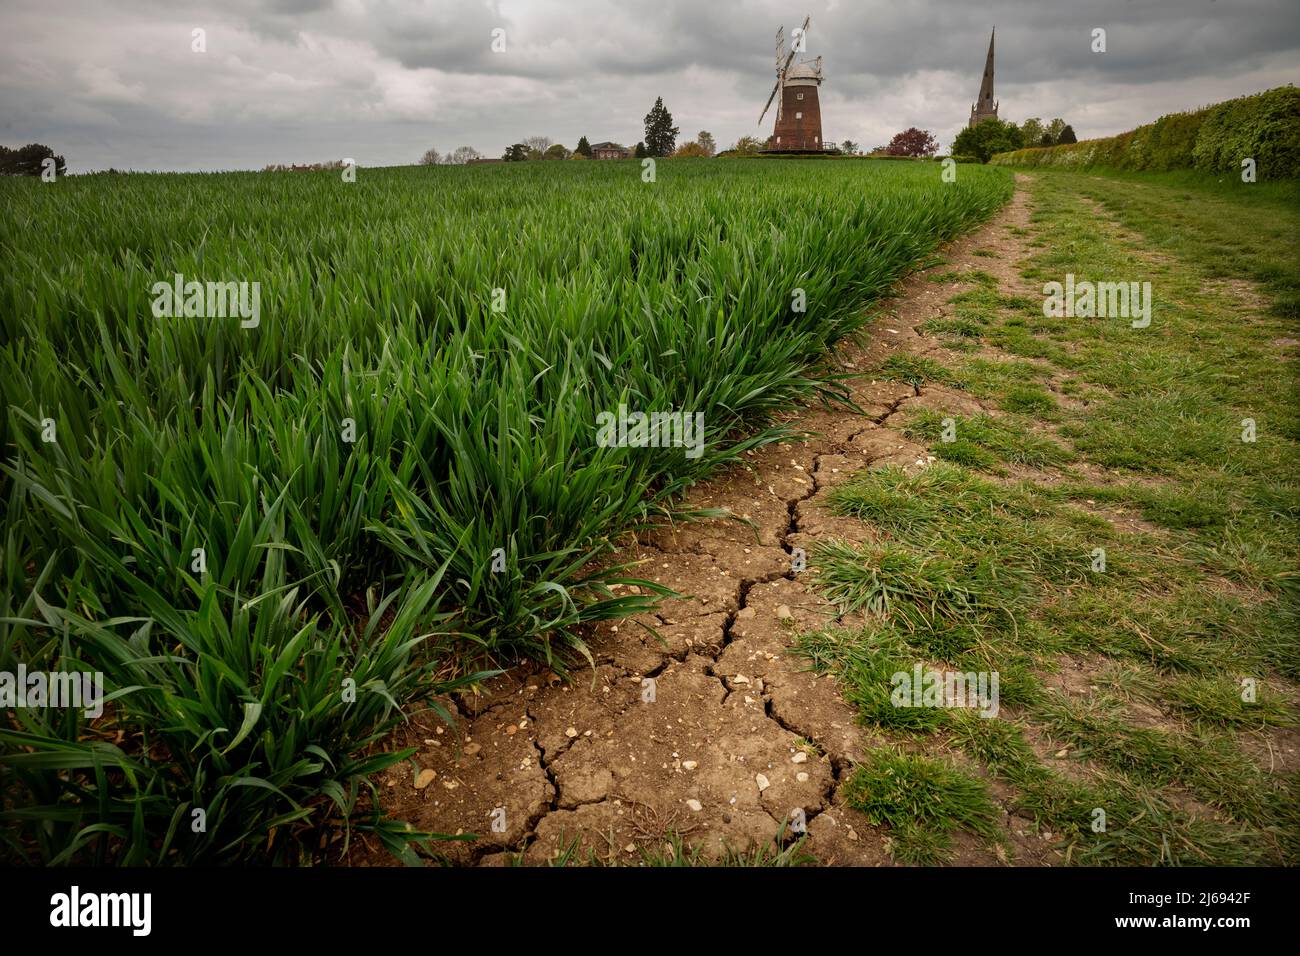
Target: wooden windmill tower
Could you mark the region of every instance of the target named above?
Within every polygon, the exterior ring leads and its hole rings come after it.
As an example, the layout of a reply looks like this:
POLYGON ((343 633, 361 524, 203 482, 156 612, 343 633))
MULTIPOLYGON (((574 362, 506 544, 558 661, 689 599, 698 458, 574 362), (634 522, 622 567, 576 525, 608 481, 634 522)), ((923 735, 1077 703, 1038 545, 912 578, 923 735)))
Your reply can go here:
POLYGON ((802 27, 792 34, 790 52, 786 54, 783 25, 776 34, 776 83, 759 119, 760 126, 774 99, 777 103, 775 128, 764 152, 827 152, 822 136, 818 91, 823 79, 820 55, 811 61, 794 62, 796 55, 804 52, 810 17, 806 17, 802 27))

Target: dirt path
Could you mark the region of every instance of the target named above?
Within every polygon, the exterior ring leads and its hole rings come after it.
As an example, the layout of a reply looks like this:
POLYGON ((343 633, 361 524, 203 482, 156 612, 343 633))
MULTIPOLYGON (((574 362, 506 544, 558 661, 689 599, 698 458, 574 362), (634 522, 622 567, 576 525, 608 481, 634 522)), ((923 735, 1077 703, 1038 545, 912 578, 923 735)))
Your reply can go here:
MULTIPOLYGON (((770 843, 781 825, 804 816, 809 850, 825 865, 889 865, 888 834, 842 803, 838 784, 861 755, 884 740, 856 723, 832 678, 815 678, 790 650, 794 633, 836 624, 835 610, 813 590, 810 573, 793 571, 794 556, 825 538, 860 540, 871 532, 863 522, 834 517, 818 505, 830 487, 859 470, 893 464, 916 470, 928 466, 927 452, 892 427, 914 406, 963 415, 983 409, 979 400, 957 390, 862 379, 854 392, 867 417, 842 409, 811 409, 794 421, 819 435, 807 441, 770 446, 749 455, 749 463, 696 488, 688 500, 693 507, 726 508, 757 523, 757 533, 737 522, 707 521, 640 537, 618 557, 643 562, 635 573, 691 596, 665 602, 657 613, 599 628, 588 638, 598 667, 578 673, 570 687, 534 665, 517 668, 491 682, 483 695, 457 701, 463 735, 460 740, 430 717, 413 723, 391 743, 419 748, 415 768, 404 763, 379 778, 387 813, 430 831, 480 834, 475 842, 439 845, 457 863, 506 864, 523 848, 526 862, 542 863, 578 839, 601 860, 634 863, 673 829, 707 850, 770 843)), ((873 367, 899 350, 946 360, 957 357, 917 327, 954 311, 948 300, 961 286, 930 281, 922 272, 902 283, 890 316, 875 323, 869 345, 842 353, 849 371, 873 367)), ((943 250, 949 262, 929 272, 981 270, 996 276, 1003 291, 1033 294, 1016 266, 1027 254, 1028 201, 1021 181, 1012 202, 991 222, 943 250)), ((1053 862, 1054 856, 1029 820, 1003 814, 1017 863, 1053 862)), ((957 843, 953 863, 1005 862, 974 841, 957 843)), ((357 848, 351 862, 391 862, 357 848)))

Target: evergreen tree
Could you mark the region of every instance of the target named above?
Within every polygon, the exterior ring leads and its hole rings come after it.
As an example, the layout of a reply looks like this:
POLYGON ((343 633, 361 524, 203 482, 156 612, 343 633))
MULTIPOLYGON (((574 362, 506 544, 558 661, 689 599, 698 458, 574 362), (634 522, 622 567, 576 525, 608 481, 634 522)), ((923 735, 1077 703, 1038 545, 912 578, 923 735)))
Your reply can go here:
POLYGON ((581 154, 590 160, 592 152, 588 139, 584 135, 580 139, 574 152, 581 154))
POLYGON ((651 111, 645 116, 645 149, 647 155, 655 157, 670 156, 674 150, 679 129, 672 125, 673 119, 671 114, 664 106, 660 96, 651 111))

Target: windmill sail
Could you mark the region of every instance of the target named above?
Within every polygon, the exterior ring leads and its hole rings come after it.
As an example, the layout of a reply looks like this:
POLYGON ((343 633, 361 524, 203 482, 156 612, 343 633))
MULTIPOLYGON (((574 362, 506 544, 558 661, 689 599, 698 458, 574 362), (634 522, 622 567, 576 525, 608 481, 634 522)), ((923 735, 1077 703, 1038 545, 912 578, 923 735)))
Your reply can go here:
MULTIPOLYGON (((776 65, 777 81, 761 114, 758 122, 760 126, 773 101, 784 85, 784 79, 792 61, 803 46, 811 18, 809 14, 805 19, 803 25, 798 31, 798 37, 792 44, 788 54, 782 59, 784 51, 784 26, 780 27, 777 32, 776 55, 776 65)), ((783 96, 777 103, 777 122, 781 120, 783 109, 783 96)))

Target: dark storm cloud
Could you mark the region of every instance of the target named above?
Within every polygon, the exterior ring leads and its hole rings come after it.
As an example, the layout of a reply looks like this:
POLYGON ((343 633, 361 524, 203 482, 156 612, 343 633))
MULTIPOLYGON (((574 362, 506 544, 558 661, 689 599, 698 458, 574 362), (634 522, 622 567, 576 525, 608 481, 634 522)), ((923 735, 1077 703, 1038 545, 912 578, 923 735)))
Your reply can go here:
POLYGON ((930 129, 946 142, 962 127, 977 90, 990 28, 997 26, 997 94, 1006 118, 1064 116, 1082 136, 1111 134, 1157 116, 1300 79, 1300 23, 1293 0, 1045 0, 1041 2, 902 0, 495 0, 491 2, 419 2, 415 0, 226 0, 66 0, 55 10, 41 0, 10 0, 0 12, 0 142, 47 141, 67 155, 73 170, 111 166, 153 169, 229 168, 350 156, 365 164, 410 162, 431 145, 447 150, 465 143, 493 155, 523 136, 542 133, 571 146, 579 135, 634 143, 654 96, 662 95, 686 137, 705 127, 724 145, 741 135, 767 135, 755 122, 773 82, 773 34, 782 23, 788 33, 811 12, 807 56, 824 56, 823 116, 826 136, 873 146, 910 124, 930 129), (1106 53, 1091 51, 1092 29, 1106 29, 1106 53), (206 30, 206 53, 191 51, 194 29, 206 30), (491 50, 494 29, 505 30, 506 51, 491 50))

